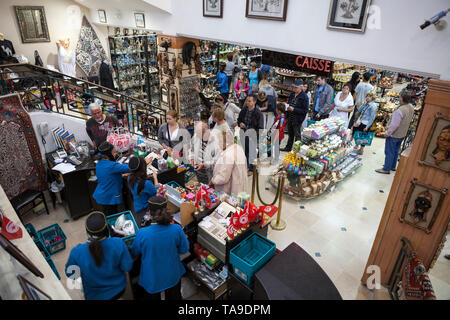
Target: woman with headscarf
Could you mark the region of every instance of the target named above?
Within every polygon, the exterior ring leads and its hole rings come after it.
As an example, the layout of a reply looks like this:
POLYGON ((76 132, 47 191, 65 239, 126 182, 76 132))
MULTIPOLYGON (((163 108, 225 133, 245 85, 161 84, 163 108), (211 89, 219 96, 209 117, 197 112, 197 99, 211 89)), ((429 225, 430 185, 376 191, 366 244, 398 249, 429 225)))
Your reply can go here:
POLYGON ((138 282, 141 299, 146 300, 161 300, 161 293, 165 290, 165 300, 181 300, 181 278, 185 273, 185 269, 180 260, 179 255, 184 254, 189 250, 189 243, 185 234, 181 226, 177 224, 172 224, 172 216, 167 210, 167 201, 165 198, 156 196, 149 199, 149 210, 152 222, 150 226, 141 229, 137 232, 136 237, 130 250, 134 256, 141 256, 141 267, 139 280, 138 282))
POLYGON ((128 185, 134 200, 134 213, 135 221, 142 226, 143 222, 142 220, 147 211, 148 205, 148 201, 151 197, 156 195, 157 191, 156 187, 154 187, 158 185, 157 171, 153 170, 153 183, 149 180, 147 180, 147 165, 153 160, 150 158, 146 161, 144 157, 132 157, 128 164, 129 169, 131 170, 131 174, 128 178, 128 185))
POLYGON ((118 156, 118 153, 112 144, 106 141, 98 147, 99 153, 98 160, 96 167, 97 185, 93 197, 97 203, 103 207, 103 211, 107 216, 116 214, 118 209, 118 205, 122 203, 122 176, 131 172, 127 164, 120 164, 115 162, 118 156))
POLYGON ((70 255, 65 267, 66 276, 72 279, 77 275, 81 276, 82 283, 84 294, 86 300, 118 300, 123 294, 127 285, 127 281, 126 272, 130 271, 133 265, 133 261, 127 247, 122 239, 115 237, 109 238, 109 230, 107 224, 106 216, 102 212, 94 211, 87 217, 85 227, 89 238, 88 242, 78 245, 71 250, 70 255))

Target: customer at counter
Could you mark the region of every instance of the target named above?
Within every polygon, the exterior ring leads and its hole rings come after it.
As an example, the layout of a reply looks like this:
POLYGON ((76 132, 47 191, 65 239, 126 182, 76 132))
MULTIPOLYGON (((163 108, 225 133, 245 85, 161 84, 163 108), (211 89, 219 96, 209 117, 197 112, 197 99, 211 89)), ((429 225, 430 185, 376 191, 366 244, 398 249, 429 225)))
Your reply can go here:
POLYGON ((133 197, 134 203, 134 217, 136 222, 142 226, 144 217, 148 208, 148 200, 157 194, 156 186, 158 186, 157 171, 153 170, 153 183, 149 180, 147 180, 147 166, 153 159, 150 158, 146 161, 144 157, 132 157, 128 164, 131 174, 128 178, 128 185, 133 197))
POLYGON ((99 148, 100 144, 106 141, 109 130, 115 127, 119 127, 119 122, 115 117, 111 115, 107 115, 103 114, 102 107, 96 103, 89 104, 90 113, 92 117, 86 122, 86 131, 88 135, 91 139, 93 143, 94 148, 99 148))
POLYGON ((65 272, 67 277, 73 279, 74 276, 80 275, 82 280, 84 295, 86 300, 117 300, 122 296, 126 288, 127 284, 126 272, 131 270, 133 263, 130 253, 123 240, 116 237, 109 238, 109 231, 105 215, 101 212, 95 211, 90 214, 86 220, 85 226, 89 239, 86 243, 78 245, 72 249, 65 267, 65 272), (78 274, 73 274, 78 271, 78 274))
POLYGON ((228 131, 229 132, 222 132, 222 136, 221 143, 223 151, 219 157, 214 168, 214 175, 209 184, 210 186, 214 186, 214 189, 219 192, 229 194, 233 194, 237 195, 241 192, 247 192, 247 159, 242 146, 234 143, 234 138, 232 132, 228 131))
POLYGON ((122 203, 122 181, 123 174, 127 174, 131 172, 127 164, 120 164, 115 162, 118 156, 118 153, 112 144, 106 141, 98 147, 100 153, 97 157, 96 171, 97 181, 97 185, 93 197, 97 203, 103 207, 103 211, 107 216, 116 214, 118 210, 118 205, 122 203))
POLYGON ((149 199, 149 207, 152 223, 150 226, 141 229, 137 232, 136 237, 130 250, 134 256, 141 256, 141 263, 140 275, 138 283, 138 294, 141 300, 161 300, 161 292, 165 291, 165 300, 181 300, 181 278, 186 271, 180 260, 179 255, 184 254, 189 250, 189 242, 180 225, 172 223, 172 216, 167 210, 167 200, 162 197, 153 197, 149 199))
POLYGON ((185 131, 189 134, 185 127, 182 124, 178 123, 179 117, 178 113, 174 110, 168 110, 166 117, 166 123, 160 126, 158 132, 158 142, 168 151, 171 156, 174 150, 174 149, 178 144, 182 142, 185 131))

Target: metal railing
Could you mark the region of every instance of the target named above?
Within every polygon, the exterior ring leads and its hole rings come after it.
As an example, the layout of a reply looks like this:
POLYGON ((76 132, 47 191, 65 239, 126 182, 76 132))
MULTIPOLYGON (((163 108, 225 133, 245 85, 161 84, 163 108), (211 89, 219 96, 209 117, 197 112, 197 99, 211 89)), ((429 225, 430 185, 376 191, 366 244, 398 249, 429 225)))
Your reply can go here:
POLYGON ((10 64, 8 65, 0 65, 0 94, 19 93, 24 107, 29 111, 38 110, 44 110, 86 120, 89 118, 89 104, 96 101, 102 106, 105 112, 116 116, 123 127, 127 127, 130 133, 140 135, 156 141, 159 125, 166 122, 166 110, 160 107, 89 81, 66 75, 56 71, 29 64, 10 64))

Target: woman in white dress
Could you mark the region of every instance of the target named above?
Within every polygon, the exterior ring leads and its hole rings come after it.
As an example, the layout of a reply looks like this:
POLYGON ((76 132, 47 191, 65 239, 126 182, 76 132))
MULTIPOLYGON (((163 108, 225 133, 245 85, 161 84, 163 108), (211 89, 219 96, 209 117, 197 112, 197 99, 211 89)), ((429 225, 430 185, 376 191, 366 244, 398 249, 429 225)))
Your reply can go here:
POLYGON ((342 91, 336 94, 332 107, 332 111, 330 113, 330 117, 338 117, 344 120, 348 126, 349 119, 349 115, 354 109, 354 101, 353 97, 350 93, 350 85, 346 84, 342 87, 342 91))

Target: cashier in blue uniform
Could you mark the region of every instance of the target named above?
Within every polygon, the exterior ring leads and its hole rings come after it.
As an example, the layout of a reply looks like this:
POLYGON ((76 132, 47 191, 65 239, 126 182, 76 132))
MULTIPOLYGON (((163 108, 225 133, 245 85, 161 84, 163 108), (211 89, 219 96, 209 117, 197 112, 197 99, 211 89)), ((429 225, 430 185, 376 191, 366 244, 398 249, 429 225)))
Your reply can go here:
POLYGON ((113 145, 106 141, 97 148, 100 153, 99 159, 96 165, 97 186, 93 195, 93 197, 98 204, 103 206, 103 212, 108 216, 118 213, 118 205, 122 203, 122 185, 123 181, 122 176, 131 172, 127 164, 120 164, 115 162, 118 156, 118 152, 114 149, 113 145))
POLYGON ((165 198, 156 196, 149 199, 149 208, 152 224, 139 230, 131 248, 131 252, 135 256, 141 255, 141 265, 138 290, 140 298, 144 300, 161 300, 161 292, 165 291, 165 300, 181 300, 181 278, 185 272, 185 268, 181 262, 179 255, 184 254, 189 250, 189 243, 185 234, 181 226, 177 224, 172 224, 172 216, 167 210, 167 201, 165 198))
POLYGON ((66 264, 65 271, 67 277, 74 280, 81 276, 83 291, 86 300, 118 300, 123 294, 127 285, 127 280, 126 273, 131 270, 133 263, 130 253, 123 240, 117 237, 109 238, 109 230, 107 224, 106 216, 102 212, 94 211, 87 218, 85 226, 89 239, 88 243, 80 244, 72 249, 68 260, 66 264))
POLYGON ((157 191, 156 187, 158 184, 157 171, 153 169, 153 183, 149 180, 147 180, 147 165, 153 160, 150 158, 146 161, 144 157, 132 157, 127 165, 131 171, 131 174, 128 178, 128 185, 133 197, 134 203, 134 215, 136 223, 141 226, 145 226, 146 222, 144 219, 149 205, 148 200, 152 197, 156 195, 157 191))

